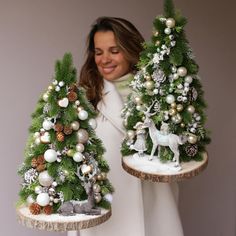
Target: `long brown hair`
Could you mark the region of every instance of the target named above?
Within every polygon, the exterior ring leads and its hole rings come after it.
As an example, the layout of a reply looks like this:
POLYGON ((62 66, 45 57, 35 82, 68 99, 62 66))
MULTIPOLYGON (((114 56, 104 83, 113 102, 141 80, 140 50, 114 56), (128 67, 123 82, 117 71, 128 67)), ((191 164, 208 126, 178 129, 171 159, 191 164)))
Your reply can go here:
POLYGON ((102 98, 102 92, 104 85, 103 79, 98 70, 95 62, 94 55, 94 36, 96 32, 103 31, 111 31, 114 33, 117 44, 123 52, 125 56, 130 63, 131 66, 130 71, 135 71, 136 69, 135 65, 136 65, 139 59, 139 55, 142 50, 142 44, 144 41, 143 37, 133 24, 126 20, 121 18, 111 17, 99 17, 92 26, 91 30, 88 36, 87 43, 86 55, 87 57, 84 64, 81 69, 79 82, 79 86, 81 86, 85 88, 87 96, 90 101, 96 109, 98 103, 102 98))

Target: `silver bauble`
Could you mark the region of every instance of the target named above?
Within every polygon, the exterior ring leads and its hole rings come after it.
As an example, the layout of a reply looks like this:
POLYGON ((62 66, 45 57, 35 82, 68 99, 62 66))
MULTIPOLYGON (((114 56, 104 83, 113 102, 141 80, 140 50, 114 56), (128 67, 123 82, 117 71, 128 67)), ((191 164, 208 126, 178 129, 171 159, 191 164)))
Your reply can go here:
POLYGON ((76 146, 76 151, 81 152, 81 154, 84 150, 84 145, 82 143, 78 143, 76 146))
POLYGON ((172 28, 175 27, 175 20, 173 18, 170 18, 166 19, 166 25, 168 28, 172 28))
POLYGON ((84 129, 79 129, 77 133, 77 136, 78 142, 83 144, 87 142, 89 138, 89 136, 88 132, 84 129))
POLYGON ((178 75, 182 77, 186 76, 187 74, 187 69, 184 67, 179 67, 177 70, 178 75))
POLYGON ((53 179, 49 174, 47 170, 44 170, 46 171, 41 172, 38 177, 38 178, 40 185, 45 186, 43 187, 48 187, 52 185, 50 184, 52 184, 54 180, 53 179))
POLYGON ((79 129, 80 125, 78 121, 73 121, 71 124, 71 128, 76 131, 77 130, 79 129))
POLYGON ((82 111, 79 111, 78 116, 80 120, 86 120, 88 117, 88 112, 84 110, 80 110, 82 111))
POLYGON ((175 102, 175 97, 171 94, 169 94, 168 96, 167 94, 166 101, 168 104, 173 104, 171 103, 175 102))
POLYGON ((47 149, 49 150, 45 151, 44 155, 44 159, 48 162, 51 163, 56 161, 57 159, 57 152, 56 151, 52 149, 47 149))
POLYGON ((88 123, 91 127, 92 129, 96 129, 97 125, 97 123, 95 119, 91 118, 92 119, 89 119, 88 123))

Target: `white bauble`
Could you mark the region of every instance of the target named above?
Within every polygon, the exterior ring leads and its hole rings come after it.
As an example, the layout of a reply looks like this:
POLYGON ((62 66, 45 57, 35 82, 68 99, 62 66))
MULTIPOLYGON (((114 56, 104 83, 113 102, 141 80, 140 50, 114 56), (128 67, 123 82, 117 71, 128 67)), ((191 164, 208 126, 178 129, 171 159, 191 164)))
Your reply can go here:
POLYGON ((73 160, 76 162, 80 162, 84 160, 84 157, 82 153, 78 152, 76 152, 73 156, 73 160))
POLYGON ((30 195, 28 196, 26 202, 27 200, 27 204, 28 206, 35 202, 35 201, 32 195, 30 195))
POLYGON ((44 93, 43 95, 43 99, 46 103, 48 101, 49 95, 48 93, 44 93))
POLYGON ((164 34, 170 34, 171 33, 171 29, 169 28, 165 28, 164 32, 166 33, 164 34))
POLYGON ((55 91, 59 92, 60 90, 60 86, 56 86, 55 89, 55 91))
POLYGON ((71 128, 74 130, 78 130, 80 126, 79 122, 77 121, 75 121, 71 123, 71 128))
POLYGON ((80 120, 86 120, 88 117, 88 112, 84 110, 80 110, 82 111, 79 111, 78 116, 80 120))
POLYGON ((78 142, 83 144, 87 142, 89 138, 89 136, 88 132, 84 129, 79 129, 77 133, 77 136, 78 142))
POLYGON ((187 107, 187 111, 191 114, 193 114, 195 111, 195 107, 191 105, 190 105, 187 107))
POLYGON ((112 203, 113 198, 112 194, 109 193, 105 195, 104 198, 105 200, 111 203, 112 203))
POLYGON ((135 132, 132 130, 128 130, 127 132, 127 136, 129 139, 133 139, 135 136, 135 132))
POLYGON ((84 145, 82 143, 78 143, 76 146, 76 151, 81 152, 85 151, 84 150, 84 145))
POLYGON ((172 28, 175 27, 175 20, 173 18, 170 18, 166 19, 166 25, 168 28, 172 28))
POLYGON ((192 83, 193 79, 190 75, 189 75, 185 77, 185 82, 189 83, 190 85, 192 83))
POLYGON ((40 137, 40 133, 39 132, 35 132, 34 134, 34 138, 39 138, 40 137))
POLYGON ((60 81, 59 84, 60 87, 63 87, 65 83, 63 82, 65 81, 60 81))
POLYGON ((50 143, 50 136, 49 132, 45 132, 40 138, 40 141, 43 143, 50 143))
POLYGON ((76 100, 75 103, 78 107, 80 105, 80 101, 78 100, 76 100))
POLYGON ((92 118, 93 119, 89 119, 88 123, 91 127, 92 129, 96 129, 97 125, 97 124, 96 120, 92 118))
POLYGON ((184 67, 179 67, 177 70, 178 75, 182 77, 186 76, 187 74, 187 69, 184 67))
POLYGON ((173 79, 176 80, 179 78, 179 75, 176 73, 173 74, 173 79))
POLYGON ((57 152, 56 151, 52 149, 47 149, 49 150, 45 151, 44 155, 44 159, 48 162, 51 163, 56 161, 57 159, 57 152))
POLYGON ((41 193, 37 196, 36 201, 40 206, 47 206, 49 204, 50 200, 48 193, 41 193))
POLYGON ((52 184, 53 187, 56 187, 58 185, 56 181, 55 180, 52 184))
POLYGON ((53 85, 57 85, 58 83, 57 79, 56 81, 55 79, 52 83, 53 85))
POLYGON ((35 193, 38 194, 42 192, 42 186, 36 186, 35 189, 35 193))
POLYGON ((49 130, 53 128, 54 124, 49 120, 46 119, 44 120, 42 125, 45 130, 49 130))
POLYGON ((175 97, 171 94, 169 94, 168 96, 167 94, 166 101, 168 104, 171 104, 175 102, 175 97))
POLYGON ((41 143, 41 139, 40 138, 36 138, 35 140, 35 144, 38 145, 41 143))
POLYGON ((48 187, 52 185, 50 184, 52 184, 54 180, 53 179, 49 174, 47 170, 46 170, 42 172, 41 172, 38 177, 39 181, 39 183, 43 186, 48 187))

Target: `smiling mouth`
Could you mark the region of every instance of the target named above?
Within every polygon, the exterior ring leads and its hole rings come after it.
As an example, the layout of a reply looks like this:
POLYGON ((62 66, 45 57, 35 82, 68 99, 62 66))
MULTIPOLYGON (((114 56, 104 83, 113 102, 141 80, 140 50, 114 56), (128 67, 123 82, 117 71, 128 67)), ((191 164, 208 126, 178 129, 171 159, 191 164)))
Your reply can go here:
POLYGON ((108 74, 114 71, 116 67, 117 66, 112 66, 108 67, 102 67, 102 70, 104 74, 108 74))

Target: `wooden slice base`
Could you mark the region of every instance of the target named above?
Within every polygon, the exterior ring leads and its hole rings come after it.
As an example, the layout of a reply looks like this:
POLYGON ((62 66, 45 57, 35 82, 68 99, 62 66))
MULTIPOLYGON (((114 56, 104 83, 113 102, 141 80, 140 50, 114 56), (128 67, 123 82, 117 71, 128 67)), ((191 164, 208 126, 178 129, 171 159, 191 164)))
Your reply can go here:
POLYGON ((17 216, 18 222, 27 227, 41 230, 52 231, 61 231, 59 232, 68 231, 75 231, 92 227, 100 224, 106 221, 110 218, 111 214, 111 210, 108 210, 102 209, 102 214, 100 215, 93 215, 95 216, 81 214, 77 214, 74 216, 62 216, 58 214, 47 215, 43 214, 37 215, 32 215, 29 210, 28 207, 22 207, 17 209, 17 216))
POLYGON ((136 154, 130 156, 126 156, 122 158, 122 166, 125 171, 134 176, 140 179, 144 180, 148 180, 154 182, 173 182, 180 181, 191 178, 198 175, 200 173, 207 167, 208 161, 208 157, 207 153, 203 153, 203 160, 199 161, 181 162, 181 168, 183 169, 179 170, 174 166, 174 162, 164 163, 160 162, 155 156, 152 161, 148 161, 148 155, 141 157, 136 154))

